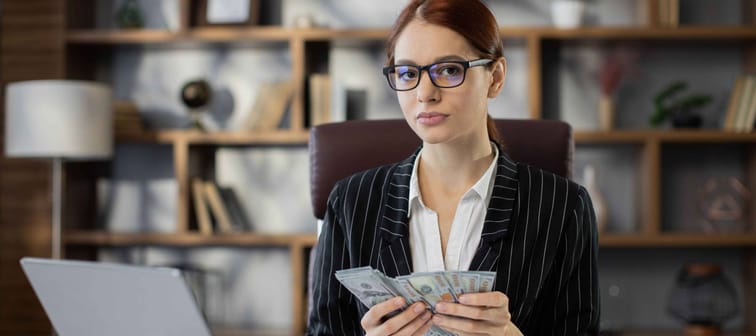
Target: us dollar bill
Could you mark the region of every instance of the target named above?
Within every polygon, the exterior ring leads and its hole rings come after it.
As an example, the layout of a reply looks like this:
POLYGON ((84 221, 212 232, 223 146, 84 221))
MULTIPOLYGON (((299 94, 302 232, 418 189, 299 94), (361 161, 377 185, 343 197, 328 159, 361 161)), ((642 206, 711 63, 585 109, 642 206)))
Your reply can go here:
POLYGON ((390 284, 385 282, 380 272, 371 269, 344 273, 337 273, 335 276, 342 284, 346 288, 362 303, 369 308, 379 303, 383 302, 400 295, 396 289, 390 284))
MULTIPOLYGON (((470 271, 423 272, 391 278, 379 271, 369 266, 340 270, 335 273, 335 277, 363 304, 369 308, 377 304, 399 296, 403 297, 406 301, 405 307, 391 313, 389 317, 399 312, 408 306, 416 302, 423 302, 431 312, 436 313, 434 307, 439 302, 458 302, 459 295, 466 293, 491 292, 494 288, 496 272, 470 271)), ((433 324, 425 336, 455 336, 455 334, 433 324)))

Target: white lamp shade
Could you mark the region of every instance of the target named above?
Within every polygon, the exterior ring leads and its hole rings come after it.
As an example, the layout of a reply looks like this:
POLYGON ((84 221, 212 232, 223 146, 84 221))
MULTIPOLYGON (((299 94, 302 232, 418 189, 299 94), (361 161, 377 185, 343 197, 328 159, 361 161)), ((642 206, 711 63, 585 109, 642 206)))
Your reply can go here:
POLYGON ((45 158, 90 159, 109 158, 113 153, 112 97, 111 89, 106 85, 94 82, 67 80, 37 80, 11 83, 7 85, 5 110, 6 116, 5 145, 6 157, 34 157, 45 158))

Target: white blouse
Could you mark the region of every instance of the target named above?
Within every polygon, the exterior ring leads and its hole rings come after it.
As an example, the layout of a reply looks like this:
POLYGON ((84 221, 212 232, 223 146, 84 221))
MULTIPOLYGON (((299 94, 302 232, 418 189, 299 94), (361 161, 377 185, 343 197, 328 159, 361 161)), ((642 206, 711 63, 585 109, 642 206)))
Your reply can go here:
POLYGON ((489 201, 490 201, 499 153, 497 146, 492 143, 495 155, 490 165, 477 182, 462 196, 456 209, 444 257, 442 253, 441 240, 437 212, 425 206, 420 191, 417 170, 422 151, 416 156, 410 182, 408 218, 410 227, 410 245, 414 272, 468 270, 480 240, 489 201))

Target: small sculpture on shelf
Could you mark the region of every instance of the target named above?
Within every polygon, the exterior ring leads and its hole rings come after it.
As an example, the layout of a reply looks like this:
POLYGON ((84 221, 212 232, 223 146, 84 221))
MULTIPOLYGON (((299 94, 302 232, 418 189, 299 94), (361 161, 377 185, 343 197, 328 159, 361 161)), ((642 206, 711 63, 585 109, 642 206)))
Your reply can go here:
POLYGON ((734 286, 725 276, 720 265, 705 263, 695 263, 687 265, 680 270, 676 282, 669 299, 668 309, 671 315, 685 322, 685 335, 721 335, 721 327, 725 321, 736 316, 739 312, 737 295, 734 286))
POLYGON ((719 178, 713 177, 707 179, 699 193, 698 208, 702 217, 701 219, 704 232, 711 233, 742 233, 746 231, 746 215, 750 201, 751 194, 747 187, 735 177, 719 178))
POLYGON ((189 81, 183 86, 180 93, 182 102, 189 108, 189 112, 192 122, 192 127, 204 131, 208 129, 204 126, 201 119, 208 106, 212 99, 212 89, 209 83, 203 79, 189 81))
POLYGON ((652 126, 657 127, 661 125, 666 119, 671 118, 673 127, 678 128, 699 128, 702 124, 702 118, 700 114, 696 112, 696 109, 703 107, 710 103, 712 99, 711 95, 697 94, 674 98, 674 97, 687 88, 687 84, 682 81, 675 81, 666 86, 654 99, 655 113, 650 117, 649 121, 652 126))

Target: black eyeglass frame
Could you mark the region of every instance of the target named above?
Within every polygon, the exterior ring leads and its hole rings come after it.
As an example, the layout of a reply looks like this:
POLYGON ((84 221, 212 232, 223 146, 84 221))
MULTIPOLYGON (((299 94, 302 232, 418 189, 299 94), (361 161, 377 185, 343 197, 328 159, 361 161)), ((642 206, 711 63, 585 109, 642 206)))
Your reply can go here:
POLYGON ((441 88, 452 88, 457 87, 463 84, 466 78, 466 74, 468 69, 473 67, 486 65, 495 61, 493 59, 479 59, 467 61, 442 61, 422 66, 412 65, 397 65, 387 66, 382 69, 382 71, 390 87, 396 91, 409 91, 415 89, 419 84, 422 78, 423 71, 428 72, 429 77, 434 86, 441 88), (430 68, 439 64, 443 64, 446 63, 453 63, 460 64, 463 68, 462 80, 458 84, 451 86, 443 86, 438 84, 430 73, 430 68), (398 89, 393 85, 389 76, 390 71, 398 66, 414 68, 418 70, 418 77, 414 86, 406 89, 398 89))

